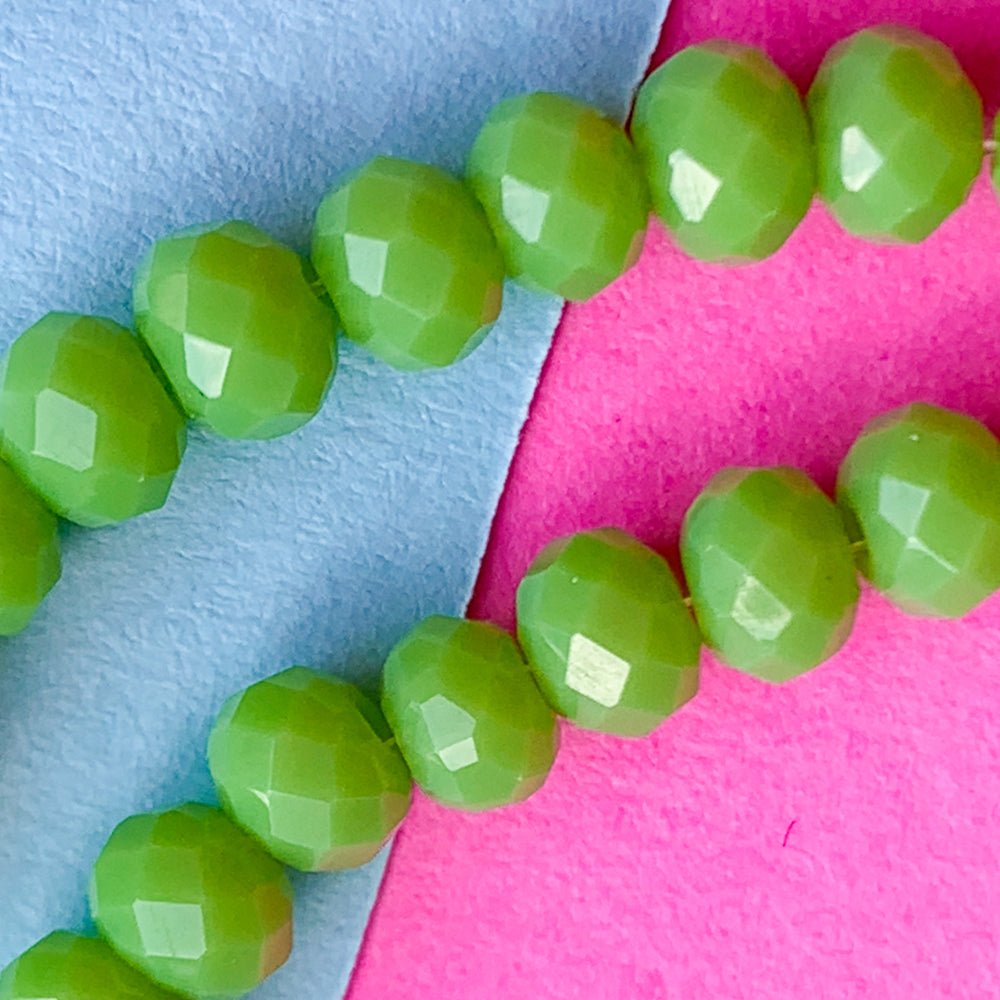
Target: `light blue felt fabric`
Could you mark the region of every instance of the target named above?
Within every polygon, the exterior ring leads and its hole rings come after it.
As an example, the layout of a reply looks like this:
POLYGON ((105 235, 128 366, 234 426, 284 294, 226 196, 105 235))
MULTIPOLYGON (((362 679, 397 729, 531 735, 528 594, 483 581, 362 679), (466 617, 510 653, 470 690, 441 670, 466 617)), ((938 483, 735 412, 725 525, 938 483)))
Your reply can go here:
MULTIPOLYGON (((85 928, 87 871, 117 820, 182 800, 214 798, 202 756, 211 718, 228 694, 291 663, 319 665, 372 684, 386 650, 414 620, 431 612, 460 613, 469 597, 494 510, 561 303, 509 287, 502 320, 484 347, 448 373, 400 376, 347 343, 333 393, 321 416, 298 434, 272 443, 230 444, 196 432, 167 508, 117 529, 65 531, 65 577, 27 633, 0 644, 0 967, 52 928, 85 928)), ((320 195, 344 172, 379 151, 414 157, 456 169, 487 107, 504 95, 537 88, 568 90, 622 117, 655 43, 666 0, 334 0, 151 0, 3 0, 0 11, 0 347, 48 309, 97 312, 127 322, 131 266, 153 239, 179 225, 243 216, 303 251, 320 195)), ((270 999, 341 996, 382 874, 384 857, 356 873, 299 880, 295 956, 258 994, 270 999)))

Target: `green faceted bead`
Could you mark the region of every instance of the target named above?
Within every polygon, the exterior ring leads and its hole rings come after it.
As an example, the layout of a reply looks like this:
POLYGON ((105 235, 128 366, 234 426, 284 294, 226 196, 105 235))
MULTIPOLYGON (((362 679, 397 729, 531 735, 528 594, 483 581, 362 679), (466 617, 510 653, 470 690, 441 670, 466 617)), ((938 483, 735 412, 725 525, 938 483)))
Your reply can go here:
POLYGON ((94 527, 115 523, 161 507, 165 503, 188 439, 184 417, 151 368, 139 344, 129 331, 108 319, 51 312, 14 342, 0 368, 0 421, 3 457, 56 513, 79 524, 94 527))
POLYGON ((511 636, 491 624, 434 616, 417 625, 390 653, 383 676, 383 708, 415 780, 428 795, 445 804, 468 810, 481 810, 521 801, 540 789, 555 759, 560 736, 553 713, 545 703, 511 636))
POLYGON ((914 403, 878 417, 867 425, 851 449, 838 474, 837 498, 847 518, 849 534, 864 545, 858 562, 864 576, 901 609, 915 615, 952 618, 962 616, 1000 587, 1000 442, 980 423, 963 415, 923 403, 914 403))
POLYGON ((56 518, 24 485, 9 467, 0 462, 0 636, 13 635, 27 626, 37 608, 61 576, 60 545, 56 518))
POLYGON ((355 867, 373 859, 410 808, 411 777, 380 709, 352 685, 312 670, 297 666, 252 686, 226 702, 209 740, 209 765, 225 810, 245 829, 259 839, 271 855, 299 870, 316 871, 355 867))
POLYGON ((321 202, 316 218, 312 244, 312 262, 341 315, 346 334, 390 365, 408 371, 447 366, 471 353, 485 338, 501 310, 504 271, 502 258, 482 209, 462 183, 433 166, 379 156, 353 173, 321 202))
POLYGON ((980 97, 950 51, 940 42, 907 28, 888 25, 862 30, 834 46, 824 60, 807 97, 817 146, 819 192, 844 230, 877 242, 920 242, 936 229, 965 199, 982 163, 983 117, 980 97))
POLYGON ((805 215, 815 190, 814 150, 808 120, 797 90, 761 50, 732 42, 716 40, 683 49, 654 72, 639 90, 631 130, 649 179, 656 211, 686 254, 704 261, 739 264, 762 260, 780 248, 805 215))
POLYGON ((336 315, 317 296, 307 261, 245 221, 189 227, 159 240, 141 262, 135 274, 133 296, 136 327, 162 368, 188 415, 227 438, 269 439, 297 430, 319 412, 336 369, 336 315))
POLYGON ((484 207, 502 249, 509 274, 530 287, 579 301, 591 298, 635 264, 641 251, 649 213, 649 192, 635 150, 619 125, 585 104, 563 95, 542 92, 505 99, 492 109, 474 143, 466 164, 466 177, 484 207))
POLYGON ((90 910, 100 932, 120 955, 161 985, 193 998, 238 998, 258 985, 287 960, 292 946, 292 888, 282 866, 220 811, 191 803, 166 812, 134 816, 118 826, 97 859, 90 885, 90 910))
POLYGON ((535 560, 517 590, 518 638, 543 694, 556 711, 586 728, 629 737, 646 735, 697 692, 700 637, 669 566, 661 557, 621 530, 610 528, 583 532, 551 543, 535 560))
POLYGON ((12 962, 0 976, 0 1000, 120 1000, 176 1000, 176 995, 163 990, 123 961, 104 941, 61 931, 49 935, 12 962))
POLYGON ((715 475, 685 515, 681 539, 681 554, 696 616, 708 643, 728 665, 767 681, 781 682, 801 674, 832 656, 846 641, 853 625, 859 589, 850 545, 839 510, 807 477, 796 469, 781 467, 761 469, 728 468, 715 475))

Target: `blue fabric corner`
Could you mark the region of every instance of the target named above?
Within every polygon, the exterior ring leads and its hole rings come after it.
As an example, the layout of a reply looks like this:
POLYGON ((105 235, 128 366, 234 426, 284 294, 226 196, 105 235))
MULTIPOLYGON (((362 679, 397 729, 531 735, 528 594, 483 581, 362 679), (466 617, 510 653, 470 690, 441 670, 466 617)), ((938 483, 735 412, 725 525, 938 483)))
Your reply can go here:
MULTIPOLYGON (((322 414, 302 431, 274 443, 236 445, 195 432, 168 507, 117 529, 65 531, 65 577, 27 633, 0 644, 0 967, 53 928, 86 928, 87 871, 115 823, 130 814, 188 799, 213 800, 203 752, 211 719, 225 698, 248 683, 294 663, 317 665, 372 685, 387 650, 414 620, 433 612, 460 614, 468 599, 508 467, 562 303, 510 287, 501 320, 487 343, 454 370, 423 376, 400 376, 347 343, 332 395, 322 414)), ((413 157, 456 170, 487 108, 501 96, 539 88, 571 92, 622 118, 657 38, 666 0, 335 0, 149 0, 7 0, 0 37, 0 348, 50 308, 99 313, 127 322, 131 266, 154 238, 184 224, 241 216, 304 251, 312 213, 326 188, 377 151, 413 157)), ((342 995, 383 871, 384 857, 356 873, 299 880, 295 955, 258 993, 269 1000, 342 995)))

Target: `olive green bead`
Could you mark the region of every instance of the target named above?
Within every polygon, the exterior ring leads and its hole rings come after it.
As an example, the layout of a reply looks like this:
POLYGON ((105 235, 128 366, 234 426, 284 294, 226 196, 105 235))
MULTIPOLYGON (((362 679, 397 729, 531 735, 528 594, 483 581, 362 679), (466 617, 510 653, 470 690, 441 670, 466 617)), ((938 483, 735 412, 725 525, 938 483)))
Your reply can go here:
POLYGON ((137 267, 132 289, 136 325, 188 415, 225 438, 267 439, 293 432, 311 419, 322 406, 336 369, 336 315, 313 288, 314 277, 305 260, 249 223, 234 221, 186 228, 157 241, 137 267))
POLYGON ((423 791, 440 803, 468 810, 483 810, 524 800, 541 787, 555 759, 560 735, 552 709, 548 707, 510 635, 491 624, 434 616, 415 626, 391 651, 383 673, 383 709, 411 772, 423 791))
POLYGON ((734 264, 756 262, 779 250, 806 213, 815 191, 815 156, 809 123, 798 91, 762 51, 733 42, 713 40, 681 50, 655 71, 640 88, 632 123, 632 134, 650 182, 656 212, 686 254, 704 261, 734 264))
POLYGON ((465 176, 484 207, 503 252, 508 272, 523 284, 573 300, 588 300, 634 265, 640 254, 649 214, 649 192, 636 152, 620 126, 591 107, 564 95, 541 92, 501 100, 490 112, 469 153, 465 176))
POLYGON ((837 498, 847 518, 850 535, 863 545, 858 563, 864 576, 895 605, 914 615, 951 618, 962 616, 1000 587, 1000 443, 985 426, 966 416, 924 403, 913 403, 876 418, 867 425, 850 450, 838 474, 837 498))
POLYGON ((90 885, 90 911, 101 934, 121 956, 158 983, 191 998, 238 998, 256 987, 287 960, 292 947, 292 887, 283 867, 219 810, 193 803, 163 812, 134 816, 117 826, 96 861, 90 885))
POLYGON ((623 531, 607 528, 587 531, 553 541, 535 559, 517 590, 518 639, 543 694, 556 711, 582 727, 621 736, 645 736, 697 692, 700 637, 671 569, 660 556, 623 531))
POLYGON ((825 57, 808 95, 808 107, 813 123, 817 152, 819 192, 844 230, 877 242, 919 242, 933 232, 965 200, 982 164, 983 117, 980 97, 950 51, 942 43, 908 28, 886 25, 862 30, 834 46, 825 57))
POLYGON ((832 656, 846 642, 853 625, 859 590, 850 543, 839 511, 806 475, 789 467, 758 469, 726 468, 714 476, 689 509, 682 526, 681 555, 696 617, 709 646, 729 665, 766 681, 781 682, 805 672, 832 656))
POLYGON ((12 636, 27 626, 41 602, 61 576, 60 542, 56 517, 25 486, 7 465, 0 463, 0 636, 12 636))
POLYGON ((320 871, 355 867, 372 860, 407 813, 411 796, 411 777, 380 709, 353 685, 313 670, 297 666, 258 683, 230 699, 223 708, 210 735, 208 755, 210 769, 224 808, 236 822, 260 841, 272 856, 299 870, 320 871))
POLYGON ((135 336, 109 319, 52 312, 15 340, 0 367, 0 426, 2 430, 2 456, 55 513, 90 528, 115 523, 161 507, 165 503, 186 446, 186 420, 151 368, 135 336))
POLYGON ((105 941, 62 931, 49 935, 13 961, 0 976, 0 1000, 153 1000, 176 1000, 176 994, 165 991, 123 961, 105 941))
POLYGON ((317 212, 312 242, 312 261, 341 316, 346 335, 397 369, 412 371, 447 366, 467 356, 485 339, 501 309, 504 273, 502 256, 481 207, 464 184, 433 166, 380 156, 358 169, 324 198, 317 212))

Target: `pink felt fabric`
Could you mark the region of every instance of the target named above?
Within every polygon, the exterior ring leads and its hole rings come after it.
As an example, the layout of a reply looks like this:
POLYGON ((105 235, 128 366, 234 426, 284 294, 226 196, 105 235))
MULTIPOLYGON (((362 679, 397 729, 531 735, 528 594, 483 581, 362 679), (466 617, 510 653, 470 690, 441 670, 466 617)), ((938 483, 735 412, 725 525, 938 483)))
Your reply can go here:
MULTIPOLYGON (((547 787, 525 806, 483 816, 456 815, 420 799, 398 840, 349 1000, 509 1000, 513 997, 664 1000, 826 998, 993 998, 1000 992, 1000 701, 1000 599, 995 597, 959 624, 909 620, 866 591, 854 637, 832 662, 782 689, 756 683, 705 658, 701 696, 646 741, 625 742, 566 729, 563 750, 547 787)), ((655 224, 639 267, 593 303, 569 309, 546 370, 496 524, 472 612, 510 626, 516 582, 538 548, 555 535, 606 522, 629 528, 674 559, 682 512, 711 473, 726 463, 795 463, 830 488, 840 458, 868 416, 917 397, 962 409, 1000 429, 1000 210, 983 174, 969 203, 922 247, 877 249, 843 235, 818 205, 784 251, 763 265, 733 272, 700 266, 682 258, 655 224)), ((762 44, 804 85, 829 44, 860 25, 892 19, 928 30, 953 45, 992 108, 1000 95, 1000 0, 768 0, 675 0, 659 57, 714 34, 762 44)))

